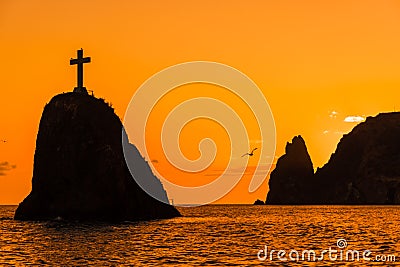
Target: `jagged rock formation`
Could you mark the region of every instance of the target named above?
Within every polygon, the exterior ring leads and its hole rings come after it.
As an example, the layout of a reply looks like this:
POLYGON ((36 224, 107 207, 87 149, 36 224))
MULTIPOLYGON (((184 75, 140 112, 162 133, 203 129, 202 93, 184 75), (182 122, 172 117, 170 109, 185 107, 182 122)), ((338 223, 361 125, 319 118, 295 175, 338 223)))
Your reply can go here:
POLYGON ((297 136, 293 138, 291 143, 288 142, 285 149, 285 154, 278 159, 275 169, 271 173, 269 183, 270 190, 267 196, 266 204, 306 204, 310 202, 310 191, 309 186, 312 182, 314 171, 312 162, 306 147, 305 142, 301 136, 297 136))
MULTIPOLYGON (((356 126, 350 133, 343 136, 338 145, 335 153, 331 155, 330 160, 312 176, 311 182, 305 184, 309 189, 305 188, 303 183, 294 182, 292 191, 297 193, 291 198, 286 195, 285 188, 275 186, 276 183, 283 183, 289 179, 290 175, 294 170, 291 165, 285 167, 281 165, 279 172, 284 174, 274 178, 271 173, 270 190, 267 197, 267 204, 278 204, 270 201, 277 195, 285 195, 280 204, 305 204, 302 197, 308 194, 309 198, 307 202, 315 204, 400 204, 400 112, 379 114, 375 117, 368 117, 366 121, 356 126)), ((303 168, 310 168, 307 162, 303 168)))
MULTIPOLYGON (((56 96, 45 106, 40 123, 37 137, 31 193, 20 204, 15 213, 15 219, 26 220, 40 220, 58 218, 80 220, 102 220, 111 221, 168 218, 181 215, 174 207, 160 202, 149 196, 136 184, 129 171, 124 158, 122 147, 122 138, 127 138, 126 134, 122 132, 122 124, 111 107, 102 100, 85 94, 67 93, 56 96)), ((152 185, 158 187, 160 194, 168 198, 159 180, 152 174, 151 170, 136 148, 132 145, 128 158, 134 161, 135 169, 142 179, 148 179, 152 185)))

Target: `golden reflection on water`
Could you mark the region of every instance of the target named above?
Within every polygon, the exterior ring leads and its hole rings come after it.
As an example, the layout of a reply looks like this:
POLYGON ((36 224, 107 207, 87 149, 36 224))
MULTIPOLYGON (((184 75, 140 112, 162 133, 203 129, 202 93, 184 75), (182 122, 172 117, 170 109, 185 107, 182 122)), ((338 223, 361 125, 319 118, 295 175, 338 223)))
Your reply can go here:
POLYGON ((167 220, 159 220, 144 222, 128 222, 117 224, 65 222, 60 221, 44 222, 22 222, 11 220, 16 206, 0 206, 0 265, 23 266, 29 265, 54 266, 84 266, 89 264, 99 266, 147 266, 151 265, 190 266, 196 265, 211 266, 229 265, 234 266, 353 266, 394 266, 396 263, 330 261, 316 262, 301 262, 279 261, 275 256, 273 260, 259 261, 256 253, 267 245, 269 249, 282 250, 296 250, 313 249, 318 251, 332 247, 336 248, 336 240, 343 237, 347 242, 347 249, 361 250, 370 249, 373 255, 384 255, 393 254, 397 256, 397 263, 400 259, 400 207, 375 206, 371 207, 329 206, 271 206, 233 205, 216 205, 191 208, 179 208, 184 217, 167 220))

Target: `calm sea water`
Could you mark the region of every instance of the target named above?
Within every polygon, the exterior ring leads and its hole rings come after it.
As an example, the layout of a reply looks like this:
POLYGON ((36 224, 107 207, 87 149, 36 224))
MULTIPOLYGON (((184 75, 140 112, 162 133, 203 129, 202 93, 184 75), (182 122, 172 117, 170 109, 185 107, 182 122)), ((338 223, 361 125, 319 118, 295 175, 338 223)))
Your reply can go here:
MULTIPOLYGON (((12 219, 16 206, 0 206, 0 266, 22 266, 34 265, 47 266, 84 266, 88 265, 103 266, 197 266, 344 266, 365 266, 369 265, 384 266, 393 266, 400 263, 400 207, 389 207, 293 206, 213 205, 193 208, 179 208, 184 217, 166 220, 159 220, 143 222, 127 222, 119 224, 69 223, 60 221, 44 222, 19 222, 12 219), (315 250, 318 261, 323 251, 330 248, 338 252, 331 251, 331 259, 328 254, 322 254, 323 262, 308 261, 307 251, 302 261, 303 250, 315 250), (344 255, 349 250, 358 250, 360 254, 360 261, 347 261, 344 255), (280 254, 287 261, 281 261, 275 252, 270 255, 271 250, 284 250, 286 254, 280 254), (341 250, 337 243, 338 239, 345 239, 348 245, 341 250), (371 251, 367 256, 371 261, 364 260, 361 255, 366 249, 371 251), (263 259, 266 245, 268 256, 263 262, 258 259, 257 254, 263 259), (377 256, 381 259, 386 259, 385 263, 372 261, 377 256), (296 251, 299 255, 299 261, 292 261, 289 256, 296 260, 296 251), (397 256, 396 262, 392 262, 391 255, 397 256), (343 256, 340 261, 340 252, 343 256)), ((340 246, 346 245, 342 240, 340 246)))

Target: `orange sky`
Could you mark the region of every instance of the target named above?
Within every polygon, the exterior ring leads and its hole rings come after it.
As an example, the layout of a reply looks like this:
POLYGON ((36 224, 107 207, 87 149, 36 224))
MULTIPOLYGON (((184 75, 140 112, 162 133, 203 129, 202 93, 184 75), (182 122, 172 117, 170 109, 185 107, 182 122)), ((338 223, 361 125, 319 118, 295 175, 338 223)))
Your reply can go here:
MULTIPOLYGON (((8 143, 0 143, 0 162, 8 162, 17 168, 0 173, 0 204, 17 204, 29 193, 37 129, 43 106, 56 94, 72 90, 76 82, 76 67, 69 66, 69 59, 76 56, 76 50, 82 47, 93 62, 85 65, 85 86, 113 103, 118 115, 122 118, 133 93, 150 76, 171 65, 194 60, 214 61, 229 65, 246 74, 260 87, 269 103, 275 119, 277 135, 277 156, 283 154, 285 143, 300 133, 305 139, 315 167, 320 166, 329 158, 342 134, 349 131, 356 123, 343 122, 346 116, 368 116, 399 109, 400 83, 400 2, 396 1, 210 1, 109 1, 49 1, 5 0, 0 2, 0 47, 2 63, 0 67, 1 94, 0 101, 0 139, 6 139, 8 143)), ((246 175, 239 185, 218 203, 251 203, 257 198, 265 199, 268 188, 266 181, 256 193, 248 194, 247 189, 250 178, 246 175)), ((198 130, 199 125, 194 124, 182 133, 182 149, 187 157, 195 158, 198 152, 185 137, 198 130)), ((223 130, 215 126, 212 134, 223 152, 226 147, 223 130)), ((222 169, 227 157, 221 154, 210 171, 222 169)), ((154 145, 151 153, 162 159, 161 150, 154 145)), ((160 173, 171 168, 159 162, 160 173)), ((256 158, 249 161, 249 172, 254 166, 256 158)), ((158 141, 156 134, 151 140, 158 141)), ((228 99, 226 103, 235 103, 228 99)))

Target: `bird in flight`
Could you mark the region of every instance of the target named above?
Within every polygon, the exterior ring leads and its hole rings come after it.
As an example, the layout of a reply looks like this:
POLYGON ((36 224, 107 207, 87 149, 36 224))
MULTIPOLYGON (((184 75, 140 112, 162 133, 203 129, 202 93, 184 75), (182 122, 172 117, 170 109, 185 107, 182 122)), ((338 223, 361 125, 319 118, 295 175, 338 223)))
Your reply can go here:
POLYGON ((252 149, 250 153, 246 153, 241 156, 242 157, 247 156, 245 155, 252 156, 255 154, 253 152, 258 149, 257 147, 253 149, 252 149))

